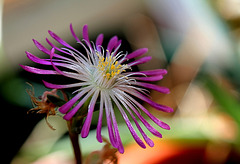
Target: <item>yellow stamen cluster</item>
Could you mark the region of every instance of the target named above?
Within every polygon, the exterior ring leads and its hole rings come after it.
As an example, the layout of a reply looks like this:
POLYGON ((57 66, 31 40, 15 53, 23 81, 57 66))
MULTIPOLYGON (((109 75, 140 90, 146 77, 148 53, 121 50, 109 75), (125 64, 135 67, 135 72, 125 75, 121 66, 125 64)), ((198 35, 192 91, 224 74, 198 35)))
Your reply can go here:
POLYGON ((118 61, 116 61, 115 57, 111 55, 111 56, 105 58, 105 57, 98 55, 99 59, 98 65, 97 68, 102 71, 103 75, 106 76, 107 79, 109 79, 115 76, 120 74, 123 70, 124 72, 124 65, 119 64, 118 61))

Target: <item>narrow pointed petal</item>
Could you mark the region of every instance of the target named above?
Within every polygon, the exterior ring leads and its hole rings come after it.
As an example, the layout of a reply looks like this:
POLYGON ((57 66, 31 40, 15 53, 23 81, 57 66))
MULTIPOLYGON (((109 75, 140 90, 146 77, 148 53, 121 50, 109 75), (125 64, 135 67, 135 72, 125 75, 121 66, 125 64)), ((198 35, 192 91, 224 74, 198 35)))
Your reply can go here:
POLYGON ((72 34, 72 35, 75 39, 77 42, 82 42, 80 40, 75 33, 72 26, 72 22, 70 25, 70 30, 72 34))
POLYGON ((126 99, 122 96, 124 95, 118 94, 116 94, 116 95, 122 103, 125 108, 125 110, 126 108, 128 112, 132 118, 139 131, 143 137, 146 143, 151 147, 155 146, 154 145, 154 142, 148 137, 139 124, 136 119, 134 115, 131 111, 128 106, 129 103, 130 105, 130 102, 126 99))
POLYGON ((81 135, 82 138, 86 138, 88 136, 89 132, 92 119, 94 109, 96 102, 96 101, 98 97, 99 92, 97 90, 92 97, 92 98, 89 105, 88 112, 87 116, 85 120, 82 128, 81 135))
POLYGON ((102 123, 103 111, 103 101, 102 92, 99 94, 101 94, 100 97, 100 104, 99 115, 98 122, 97 126, 96 135, 97 140, 101 143, 103 142, 101 134, 102 123))
POLYGON ((102 93, 104 105, 106 115, 107 123, 109 137, 110 143, 114 146, 112 147, 118 148, 118 145, 117 140, 115 134, 113 130, 112 124, 112 120, 111 113, 109 112, 113 111, 113 107, 111 101, 110 99, 109 101, 109 97, 106 97, 107 93, 103 91, 102 90, 103 94, 102 93))
POLYGON ((143 137, 146 143, 151 147, 155 146, 154 145, 154 142, 150 139, 142 129, 140 125, 138 123, 136 119, 132 113, 131 112, 131 117, 132 117, 136 125, 143 137))
POLYGON ((44 53, 49 55, 50 54, 50 50, 49 50, 46 48, 36 40, 34 39, 32 39, 37 48, 41 51, 44 52, 44 53))
POLYGON ((104 35, 103 34, 99 34, 96 40, 96 47, 97 51, 101 52, 101 48, 103 41, 104 35))
POLYGON ((154 70, 141 71, 135 72, 131 72, 134 73, 139 73, 139 75, 143 74, 149 76, 160 75, 164 76, 163 75, 167 74, 167 70, 165 69, 156 69, 154 70))
POLYGON ((119 37, 115 36, 111 38, 108 44, 107 49, 109 51, 110 55, 113 49, 116 45, 118 42, 118 38, 119 37))
POLYGON ((49 30, 48 33, 49 33, 51 37, 64 46, 69 48, 72 49, 72 46, 71 46, 62 39, 57 35, 53 32, 49 30))
MULTIPOLYGON (((118 48, 121 44, 122 43, 122 40, 118 40, 117 44, 114 46, 114 49, 118 48)), ((115 51, 115 50, 114 51, 115 51)))
POLYGON ((88 32, 88 25, 84 25, 83 28, 82 32, 83 38, 88 44, 89 47, 93 50, 93 49, 90 42, 88 32))
POLYGON ((27 52, 25 52, 28 58, 32 61, 39 64, 47 65, 51 65, 51 62, 49 61, 47 61, 44 59, 39 58, 35 56, 29 52, 25 51, 27 52))
POLYGON ((138 102, 138 106, 142 109, 141 110, 145 111, 143 112, 146 113, 151 120, 152 120, 158 125, 164 129, 169 130, 170 130, 170 126, 157 118, 154 116, 145 108, 140 104, 138 102))
MULTIPOLYGON (((133 111, 144 125, 152 134, 160 138, 162 138, 162 137, 161 133, 160 133, 147 122, 135 107, 137 105, 139 105, 139 103, 130 96, 127 94, 123 92, 119 91, 116 92, 120 93, 123 96, 130 100, 131 101, 128 101, 124 100, 124 101, 133 111), (134 104, 134 105, 132 104, 133 102, 134 104)), ((161 127, 165 129, 165 128, 169 128, 169 125, 168 127, 159 120, 153 116, 153 118, 150 112, 144 110, 146 109, 144 107, 143 111, 148 115, 150 119, 154 120, 155 123, 161 127)))
POLYGON ((81 99, 81 100, 76 106, 63 117, 65 120, 70 120, 76 113, 80 108, 87 100, 93 93, 95 91, 93 89, 89 92, 88 93, 84 98, 81 99))
POLYGON ((122 155, 124 153, 124 149, 120 136, 118 127, 114 112, 112 111, 111 113, 113 122, 113 126, 115 131, 116 139, 117 144, 118 144, 117 148, 122 155))
MULTIPOLYGON (((111 118, 112 118, 113 130, 114 128, 115 136, 115 145, 116 146, 112 145, 117 148, 120 153, 124 153, 124 150, 122 142, 120 136, 119 132, 116 118, 114 113, 114 109, 113 108, 111 99, 109 94, 105 94, 105 99, 108 107, 109 107, 111 108, 107 108, 110 110, 106 110, 106 115, 111 118)), ((112 128, 112 125, 111 126, 112 128)))
POLYGON ((56 67, 52 60, 53 60, 54 53, 55 49, 53 48, 52 47, 50 54, 50 60, 53 67, 59 74, 64 75, 64 73, 56 67))
MULTIPOLYGON (((151 126, 145 118, 143 118, 143 116, 131 105, 130 107, 134 112, 140 120, 149 131, 154 135, 160 138, 162 138, 162 134, 158 132, 155 128, 151 126)), ((163 125, 161 121, 160 123, 159 121, 154 118, 156 117, 152 117, 151 113, 147 112, 149 111, 144 110, 145 114, 146 113, 150 119, 154 120, 156 124, 160 126, 160 127, 165 129, 169 129, 169 126, 163 125)))
POLYGON ((85 24, 83 27, 82 31, 83 39, 89 42, 90 43, 89 39, 88 30, 88 25, 85 24))
MULTIPOLYGON (((129 112, 137 127, 139 131, 143 137, 146 143, 151 147, 155 146, 154 145, 154 142, 148 137, 139 124, 136 119, 132 112, 129 112)), ((159 136, 158 134, 157 136, 159 136)))
POLYGON ((118 148, 118 144, 116 143, 116 139, 114 134, 112 124, 112 120, 110 115, 109 114, 106 118, 107 120, 107 124, 109 137, 110 143, 111 143, 113 147, 118 148))
POLYGON ((137 143, 137 144, 143 148, 146 148, 145 144, 144 144, 137 134, 132 125, 127 115, 124 111, 123 109, 117 100, 112 94, 111 96, 114 102, 117 106, 121 113, 126 123, 128 128, 129 128, 129 130, 131 133, 134 139, 137 143))
MULTIPOLYGON (((129 95, 125 93, 126 92, 128 93, 132 94, 131 93, 135 91, 131 91, 123 89, 122 90, 125 91, 125 92, 122 92, 121 93, 130 100, 136 105, 143 111, 147 114, 149 118, 153 120, 156 124, 163 128, 168 130, 170 129, 169 125, 168 125, 162 121, 153 116, 151 113, 138 102, 133 98, 129 95)), ((129 105, 131 109, 133 109, 135 113, 143 123, 147 120, 143 119, 142 121, 141 117, 142 117, 134 107, 130 104, 127 105, 129 105)))
POLYGON ((164 78, 163 77, 162 75, 156 75, 156 76, 142 77, 131 77, 137 80, 144 81, 158 81, 164 78))
POLYGON ((78 79, 77 75, 78 77, 78 74, 70 72, 64 72, 57 68, 54 62, 53 61, 53 57, 55 54, 54 53, 55 49, 53 47, 50 53, 50 60, 53 67, 56 71, 58 73, 64 76, 77 79, 78 79))
POLYGON ((173 112, 173 109, 167 106, 162 105, 155 102, 150 99, 139 92, 137 91, 133 91, 124 89, 125 91, 133 95, 134 96, 135 96, 140 99, 147 103, 154 108, 158 110, 159 110, 170 113, 173 112))
POLYGON ((153 58, 150 56, 145 56, 147 57, 143 57, 128 64, 129 66, 133 66, 143 64, 151 60, 153 58))
MULTIPOLYGON (((51 42, 50 41, 47 37, 46 39, 47 43, 53 48, 60 52, 63 52, 61 53, 72 55, 70 53, 61 49, 56 46, 51 42)), ((55 54, 55 58, 56 57, 67 59, 67 58, 60 56, 61 55, 57 56, 55 54)))
MULTIPOLYGON (((25 53, 26 53, 28 58, 32 61, 39 64, 46 65, 52 65, 51 61, 48 59, 42 59, 35 56, 29 52, 26 51, 25 53)), ((65 67, 68 68, 71 66, 68 64, 62 63, 54 62, 54 65, 59 66, 65 67)))
POLYGON ((40 69, 33 67, 29 66, 25 66, 20 64, 21 67, 26 71, 37 74, 41 74, 54 75, 58 74, 56 71, 52 70, 48 70, 40 69))
POLYGON ((84 90, 80 92, 76 95, 70 100, 59 108, 59 111, 64 114, 79 100, 82 96, 90 90, 91 89, 88 89, 84 90))
POLYGON ((142 87, 150 89, 157 91, 161 93, 168 94, 170 93, 170 90, 168 88, 160 86, 153 84, 141 82, 135 82, 131 84, 135 85, 142 86, 142 87))
POLYGON ((55 84, 50 83, 43 80, 44 85, 48 88, 55 89, 62 89, 66 88, 79 87, 83 86, 84 83, 80 83, 70 84, 61 85, 55 84))
POLYGON ((146 48, 142 48, 137 50, 136 50, 133 52, 127 55, 126 59, 124 61, 134 58, 138 57, 148 52, 148 49, 146 48))

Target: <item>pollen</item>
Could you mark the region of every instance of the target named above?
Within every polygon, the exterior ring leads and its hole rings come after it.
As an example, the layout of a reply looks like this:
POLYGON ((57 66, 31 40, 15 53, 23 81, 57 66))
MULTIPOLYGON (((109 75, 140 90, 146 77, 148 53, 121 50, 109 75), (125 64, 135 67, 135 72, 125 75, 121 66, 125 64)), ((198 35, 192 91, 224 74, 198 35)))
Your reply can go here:
POLYGON ((119 64, 119 62, 115 59, 117 58, 113 56, 113 54, 110 55, 112 56, 104 57, 100 55, 98 54, 97 53, 98 59, 99 57, 98 64, 97 68, 102 72, 103 76, 104 76, 108 79, 110 79, 117 76, 117 75, 121 74, 121 72, 125 71, 126 65, 123 65, 119 64))

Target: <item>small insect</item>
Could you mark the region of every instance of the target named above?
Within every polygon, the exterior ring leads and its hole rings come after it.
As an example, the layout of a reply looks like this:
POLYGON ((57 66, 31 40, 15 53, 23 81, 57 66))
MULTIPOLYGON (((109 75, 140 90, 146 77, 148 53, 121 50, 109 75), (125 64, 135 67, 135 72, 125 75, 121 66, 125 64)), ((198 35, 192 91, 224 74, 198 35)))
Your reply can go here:
POLYGON ((48 121, 48 116, 52 115, 56 115, 56 113, 55 109, 57 106, 51 102, 49 101, 47 96, 50 95, 54 96, 58 98, 60 97, 57 94, 57 89, 53 89, 52 91, 45 91, 41 97, 37 98, 35 96, 34 88, 29 82, 28 84, 32 87, 32 91, 31 89, 28 89, 26 90, 31 99, 32 105, 35 107, 31 109, 26 113, 30 114, 28 113, 46 114, 46 115, 45 119, 47 124, 52 130, 56 130, 48 121))

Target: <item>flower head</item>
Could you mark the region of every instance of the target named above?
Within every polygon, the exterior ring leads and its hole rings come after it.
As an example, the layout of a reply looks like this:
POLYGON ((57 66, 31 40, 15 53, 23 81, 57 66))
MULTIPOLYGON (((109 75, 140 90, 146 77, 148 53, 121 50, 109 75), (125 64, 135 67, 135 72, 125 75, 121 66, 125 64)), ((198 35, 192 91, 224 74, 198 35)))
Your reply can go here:
POLYGON ((154 135, 161 138, 162 136, 156 129, 152 127, 141 114, 141 112, 145 113, 152 121, 162 128, 169 130, 169 126, 154 116, 140 103, 136 99, 141 100, 158 110, 166 112, 173 112, 172 108, 159 104, 151 100, 148 94, 147 90, 152 89, 161 93, 169 93, 169 89, 164 87, 149 83, 150 82, 161 80, 167 71, 163 69, 159 69, 144 71, 133 72, 130 67, 148 62, 152 58, 149 56, 143 57, 137 60, 129 60, 141 56, 147 52, 146 48, 139 49, 129 54, 118 52, 122 42, 116 36, 112 37, 108 43, 106 51, 102 46, 104 36, 101 33, 97 38, 95 43, 89 41, 88 30, 87 24, 83 28, 83 41, 79 39, 70 24, 70 29, 71 33, 75 39, 85 50, 85 55, 67 43, 53 32, 49 31, 50 36, 64 47, 59 48, 47 39, 46 40, 52 48, 51 50, 46 49, 42 44, 35 40, 33 41, 37 48, 44 53, 51 57, 48 59, 41 59, 28 52, 26 52, 28 58, 36 63, 44 65, 50 65, 54 68, 49 70, 26 66, 20 66, 27 71, 37 74, 59 75, 79 81, 71 84, 54 84, 43 81, 46 87, 55 89, 76 88, 74 97, 58 109, 64 115, 64 119, 69 120, 80 110, 84 103, 90 99, 88 107, 88 111, 81 132, 83 138, 88 136, 95 106, 97 101, 99 101, 99 115, 97 127, 96 137, 99 142, 102 142, 101 130, 104 112, 105 113, 109 136, 110 141, 113 146, 118 149, 121 154, 124 150, 120 136, 114 108, 117 107, 126 123, 134 139, 141 147, 145 148, 146 146, 133 127, 132 122, 134 123, 145 141, 150 147, 154 146, 153 142, 145 133, 137 120, 139 119, 148 130, 154 135), (58 52, 65 54, 61 56, 58 52))

